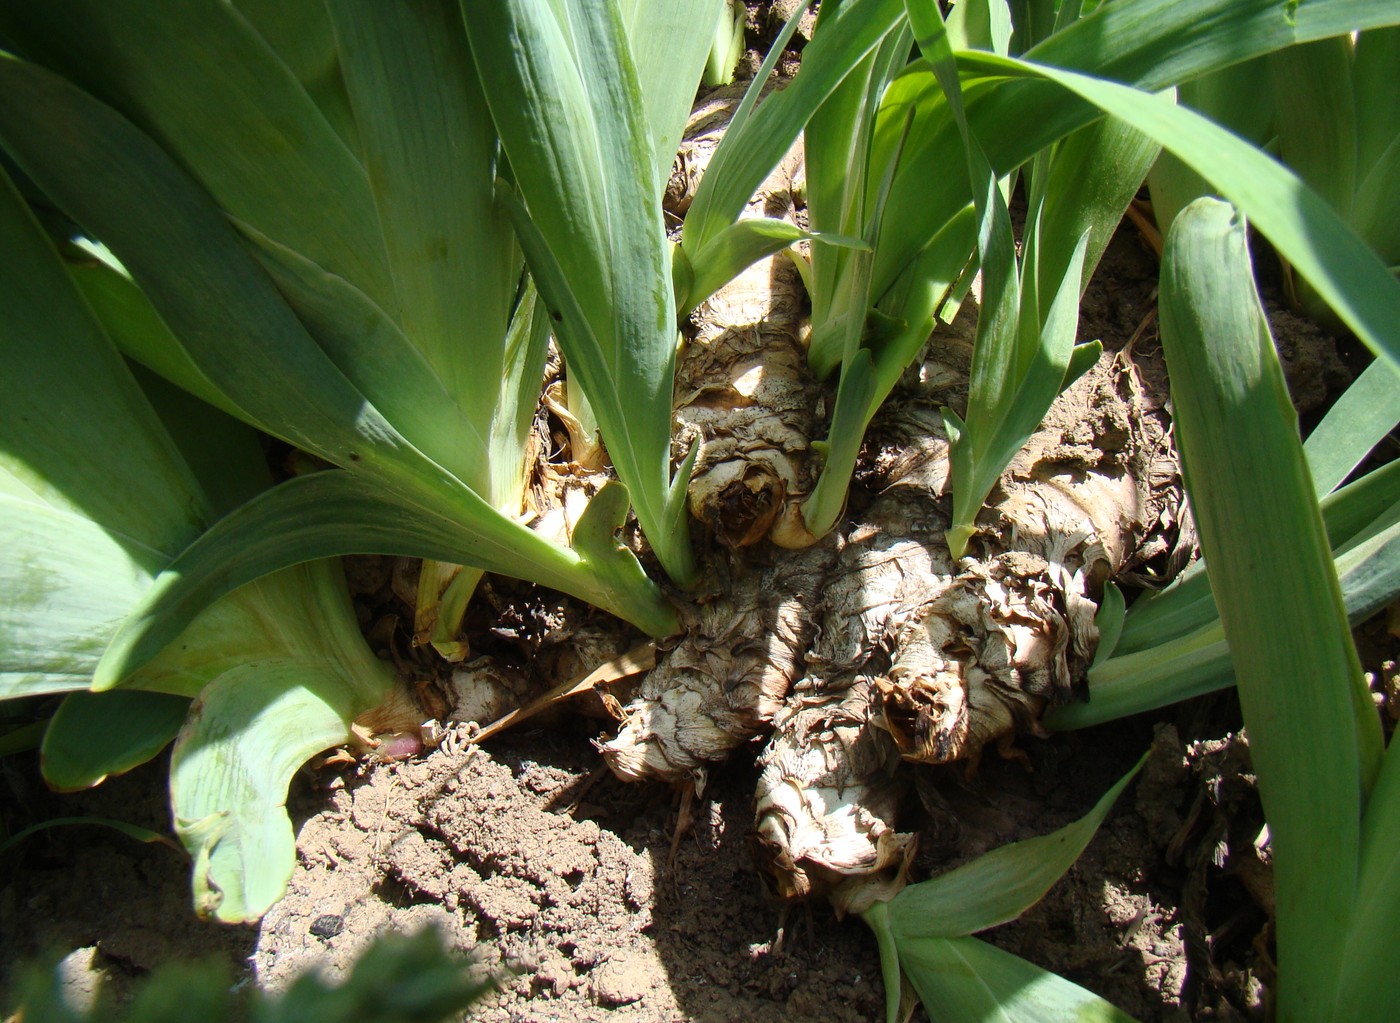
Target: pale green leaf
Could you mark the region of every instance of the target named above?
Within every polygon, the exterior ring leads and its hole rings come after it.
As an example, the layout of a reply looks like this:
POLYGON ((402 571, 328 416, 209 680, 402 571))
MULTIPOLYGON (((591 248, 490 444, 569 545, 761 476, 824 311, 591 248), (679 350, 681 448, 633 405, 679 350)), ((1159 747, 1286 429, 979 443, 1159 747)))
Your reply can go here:
POLYGON ((219 677, 202 691, 179 738, 171 765, 171 800, 176 833, 194 858, 193 891, 196 912, 229 923, 256 922, 282 895, 296 863, 294 833, 284 808, 290 777, 316 752, 349 741, 352 717, 373 705, 350 690, 344 677, 327 665, 289 660, 264 661, 252 659, 219 677))
POLYGON ((1172 378, 1177 433, 1187 483, 1231 655, 1267 819, 1280 898, 1278 911, 1281 1014, 1332 1017, 1350 902, 1356 893, 1362 794, 1371 787, 1380 764, 1381 734, 1350 637, 1343 600, 1283 376, 1254 287, 1244 224, 1225 203, 1202 198, 1181 211, 1169 233, 1163 267, 1161 306, 1163 344, 1172 378), (1261 476, 1271 481, 1267 490, 1254 484, 1261 476))
POLYGON ((513 0, 463 4, 468 35, 490 106, 528 216, 515 209, 515 225, 571 372, 584 388, 619 476, 627 486, 639 520, 662 565, 678 582, 691 583, 696 571, 686 529, 676 530, 669 459, 671 404, 676 343, 675 304, 648 117, 624 28, 615 4, 565 0, 549 5, 513 0))
POLYGON ((901 951, 901 964, 915 986, 930 1018, 968 1023, 1065 1023, 1131 1023, 1132 1018, 1099 996, 1055 974, 977 938, 920 939, 901 951))
POLYGON ((41 749, 41 765, 46 783, 57 791, 73 791, 93 787, 110 776, 120 775, 153 758, 175 738, 191 705, 188 696, 132 690, 124 690, 105 693, 75 692, 66 697, 48 724, 41 749))
MULTIPOLYGON (((77 0, 59 7, 41 0, 17 0, 0 8, 0 32, 31 59, 45 64, 113 106, 150 133, 192 173, 230 216, 352 282, 386 308, 392 308, 388 272, 364 169, 276 53, 231 4, 215 0, 152 0, 135 5, 114 5, 95 0, 77 0)), ((14 103, 25 102, 19 94, 10 94, 14 103)))
POLYGON ((946 938, 971 934, 1013 920, 1041 899, 1048 890, 1077 860, 1120 795, 1145 762, 1146 756, 1107 791, 1084 817, 1051 833, 997 848, 962 866, 930 880, 907 887, 888 903, 890 926, 902 953, 906 943, 928 938, 946 938))

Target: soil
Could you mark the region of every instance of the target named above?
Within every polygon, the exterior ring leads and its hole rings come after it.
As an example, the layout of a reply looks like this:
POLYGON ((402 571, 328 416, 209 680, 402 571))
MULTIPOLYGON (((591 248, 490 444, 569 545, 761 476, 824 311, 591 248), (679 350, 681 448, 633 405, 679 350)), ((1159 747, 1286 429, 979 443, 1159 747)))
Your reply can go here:
MULTIPOLYGON (((750 841, 757 744, 744 745, 711 779, 690 828, 673 846, 681 811, 666 786, 624 784, 599 766, 596 721, 566 714, 475 746, 454 740, 405 761, 309 766, 297 779, 288 803, 298 830, 299 860, 286 897, 256 928, 200 923, 189 910, 188 863, 181 853, 96 827, 60 827, 43 832, 9 855, 0 900, 0 1010, 9 1010, 17 963, 57 953, 74 988, 126 992, 133 981, 164 962, 208 955, 273 988, 311 967, 338 974, 376 932, 431 926, 502 981, 498 992, 472 1017, 493 1023, 564 1020, 675 1021, 855 1021, 882 1018, 884 999, 874 941, 860 920, 838 920, 823 903, 783 914, 767 897, 752 867, 750 841)), ((1022 919, 984 934, 987 940, 1084 985, 1143 1021, 1263 1019, 1270 972, 1268 920, 1272 897, 1260 814, 1233 694, 1221 693, 1110 726, 1018 742, 1025 761, 987 756, 972 776, 962 766, 917 768, 906 802, 911 821, 922 819, 914 880, 938 873, 996 846, 1052 830, 1080 816, 1150 747, 1148 764, 1072 870, 1022 919)), ((1124 229, 1111 247, 1084 305, 1080 334, 1132 355, 1163 383, 1153 317, 1156 265, 1131 228, 1124 229)), ((166 829, 163 759, 84 794, 59 797, 42 791, 33 757, 0 760, 8 828, 57 816, 93 815, 166 829)), ((1350 379, 1331 338, 1286 313, 1274 320, 1301 405, 1322 403, 1350 379)), ((1397 695, 1395 631, 1370 625, 1362 656, 1380 688, 1397 695)), ((1154 572, 1179 569, 1189 547, 1163 543, 1154 572)))

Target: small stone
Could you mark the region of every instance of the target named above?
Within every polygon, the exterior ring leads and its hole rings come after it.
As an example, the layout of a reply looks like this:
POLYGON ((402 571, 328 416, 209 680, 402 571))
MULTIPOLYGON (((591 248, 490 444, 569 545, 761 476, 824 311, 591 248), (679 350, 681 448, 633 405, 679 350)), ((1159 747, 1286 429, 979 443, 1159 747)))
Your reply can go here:
POLYGON ((326 914, 317 918, 310 927, 310 933, 323 940, 328 940, 340 934, 344 928, 344 919, 341 915, 326 914))

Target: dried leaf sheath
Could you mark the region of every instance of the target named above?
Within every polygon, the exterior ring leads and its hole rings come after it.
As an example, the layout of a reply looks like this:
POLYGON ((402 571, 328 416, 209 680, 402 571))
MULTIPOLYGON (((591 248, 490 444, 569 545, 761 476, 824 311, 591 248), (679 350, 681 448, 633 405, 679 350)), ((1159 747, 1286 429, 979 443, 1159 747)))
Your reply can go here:
MULTIPOLYGON (((871 439, 873 466, 862 482, 883 494, 851 527, 839 563, 822 589, 825 599, 817 643, 807 659, 808 673, 776 719, 758 788, 756 830, 775 893, 792 899, 825 892, 840 912, 856 910, 879 891, 901 885, 909 838, 897 832, 891 762, 899 757, 924 764, 976 759, 991 741, 1007 747, 1017 733, 1035 730, 1047 705, 1070 698, 1097 644, 1094 595, 1136 542, 1146 518, 1139 480, 1147 478, 1148 430, 1132 433, 1121 457, 1093 467, 1071 466, 1057 425, 1041 432, 1003 480, 999 504, 982 515, 983 533, 971 556, 953 566, 945 544, 947 448, 932 405, 914 401, 885 414, 871 439)), ((1084 389, 1112 387, 1118 374, 1107 366, 1084 389)))
POLYGON ((812 640, 815 621, 809 610, 811 594, 817 593, 837 550, 834 541, 793 554, 785 552, 771 568, 737 568, 723 595, 683 610, 687 628, 679 642, 644 680, 637 695, 624 710, 624 721, 616 737, 599 747, 614 772, 626 780, 659 779, 703 788, 708 768, 725 759, 734 748, 764 731, 801 670, 802 659, 812 640))

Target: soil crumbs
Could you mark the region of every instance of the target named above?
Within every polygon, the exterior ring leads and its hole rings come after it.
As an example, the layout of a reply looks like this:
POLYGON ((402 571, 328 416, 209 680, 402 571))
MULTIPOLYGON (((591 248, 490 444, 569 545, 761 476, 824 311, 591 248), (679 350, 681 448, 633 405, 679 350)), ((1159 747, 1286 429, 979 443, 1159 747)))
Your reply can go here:
POLYGON ((664 788, 628 786, 598 772, 596 754, 588 744, 539 733, 492 748, 440 749, 414 762, 375 765, 330 778, 331 798, 305 793, 317 811, 300 827, 300 864, 287 895, 263 921, 253 962, 260 983, 276 988, 312 965, 335 974, 345 969, 370 937, 388 927, 405 930, 432 924, 503 982, 498 993, 472 1016, 488 1023, 565 1020, 662 1021, 868 1020, 879 1017, 883 1004, 875 946, 859 922, 836 923, 825 910, 793 913, 780 940, 778 910, 767 902, 746 855, 754 772, 741 766, 721 771, 670 865, 671 836, 678 814, 664 788))

